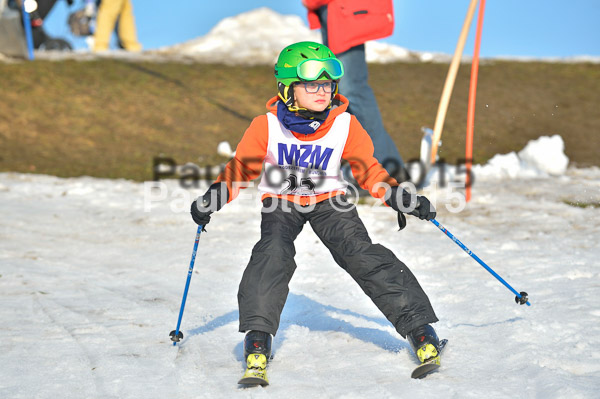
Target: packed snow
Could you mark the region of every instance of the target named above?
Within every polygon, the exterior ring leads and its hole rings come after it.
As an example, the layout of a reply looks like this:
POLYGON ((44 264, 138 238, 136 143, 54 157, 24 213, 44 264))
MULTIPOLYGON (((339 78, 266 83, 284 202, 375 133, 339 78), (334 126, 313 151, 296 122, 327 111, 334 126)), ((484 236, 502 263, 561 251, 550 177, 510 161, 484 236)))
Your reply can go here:
MULTIPOLYGON (((435 326, 440 336, 449 339, 440 370, 423 380, 412 380, 409 373, 417 364, 409 347, 348 275, 337 265, 308 225, 296 241, 298 268, 292 281, 280 329, 274 340, 274 358, 269 367, 269 387, 244 388, 236 385, 243 372, 242 334, 237 331, 237 287, 252 249, 260 234, 260 203, 252 187, 214 216, 201 237, 182 324, 185 339, 175 348, 167 335, 176 325, 196 230, 188 212, 190 202, 206 188, 182 189, 175 179, 157 184, 83 177, 66 179, 43 175, 0 173, 0 285, 2 329, 0 333, 0 397, 7 398, 325 398, 469 398, 597 398, 600 387, 600 297, 599 272, 600 168, 569 168, 557 176, 549 173, 510 178, 502 172, 477 175, 472 200, 461 212, 450 211, 457 200, 448 189, 424 193, 437 198, 438 220, 518 291, 528 291, 532 307, 516 305, 514 295, 430 223, 410 217, 406 229, 398 233, 394 212, 380 205, 358 205, 359 212, 373 240, 393 250, 413 271, 428 294, 440 320, 435 326)), ((531 143, 527 154, 541 154, 536 149, 555 146, 543 140, 531 143)))
MULTIPOLYGON (((488 179, 523 178, 532 178, 565 175, 570 159, 564 154, 564 141, 560 135, 542 136, 535 140, 530 141, 521 151, 495 155, 484 165, 473 165, 472 172, 476 179, 484 178, 488 179)), ((421 162, 409 164, 408 169, 413 180, 417 182, 423 179, 424 186, 445 184, 441 182, 460 183, 464 187, 466 169, 464 164, 460 165, 453 165, 439 162, 427 169, 422 166, 428 162, 431 149, 427 132, 421 145, 421 162)))
POLYGON ((566 171, 569 163, 568 157, 564 153, 564 142, 561 136, 555 135, 550 137, 544 136, 529 142, 518 154, 514 152, 496 155, 485 165, 475 165, 474 170, 478 176, 497 177, 495 178, 509 177, 513 178, 520 177, 542 177, 550 175, 557 176, 563 175, 566 171))

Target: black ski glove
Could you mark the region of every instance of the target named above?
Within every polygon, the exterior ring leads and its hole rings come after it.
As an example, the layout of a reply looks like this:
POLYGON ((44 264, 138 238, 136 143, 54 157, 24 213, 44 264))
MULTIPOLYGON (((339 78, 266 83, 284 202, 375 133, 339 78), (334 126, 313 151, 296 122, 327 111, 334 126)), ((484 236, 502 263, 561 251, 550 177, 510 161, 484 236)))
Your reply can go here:
POLYGON ((435 219, 436 215, 436 211, 434 207, 430 202, 425 196, 417 196, 417 203, 415 208, 410 214, 415 216, 422 220, 430 220, 435 219))
POLYGON ((398 220, 399 230, 402 230, 406 225, 406 219, 403 213, 408 213, 421 219, 430 220, 434 219, 436 217, 436 213, 435 209, 428 199, 423 196, 414 196, 399 186, 394 186, 386 194, 386 199, 385 203, 398 212, 398 220), (411 210, 410 213, 406 211, 411 210))
POLYGON ((223 205, 229 201, 229 193, 225 183, 213 183, 203 196, 197 198, 191 205, 191 211, 192 219, 199 225, 206 226, 210 221, 212 213, 221 209, 223 205))

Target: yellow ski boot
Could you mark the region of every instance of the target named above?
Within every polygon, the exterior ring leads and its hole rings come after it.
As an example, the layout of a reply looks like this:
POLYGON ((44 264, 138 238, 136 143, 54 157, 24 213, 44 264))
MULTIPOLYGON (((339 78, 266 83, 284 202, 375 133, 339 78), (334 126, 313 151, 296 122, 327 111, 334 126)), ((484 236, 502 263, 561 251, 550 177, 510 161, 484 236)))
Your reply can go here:
POLYGON ((411 377, 414 378, 421 378, 440 367, 441 363, 441 351, 447 342, 447 340, 443 340, 440 342, 434 329, 429 325, 424 325, 419 327, 407 334, 407 338, 414 352, 421 364, 412 372, 411 377))
POLYGON ((246 360, 246 370, 243 376, 237 383, 250 386, 260 385, 265 386, 269 384, 266 370, 268 361, 271 355, 271 348, 272 338, 270 334, 260 331, 249 331, 244 340, 244 356, 246 360))

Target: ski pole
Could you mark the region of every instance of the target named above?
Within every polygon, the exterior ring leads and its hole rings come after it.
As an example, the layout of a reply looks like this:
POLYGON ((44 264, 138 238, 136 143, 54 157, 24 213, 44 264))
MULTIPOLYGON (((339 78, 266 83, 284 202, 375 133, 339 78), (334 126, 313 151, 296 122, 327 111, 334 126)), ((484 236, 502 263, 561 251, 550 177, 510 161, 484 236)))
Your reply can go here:
POLYGON ((33 35, 32 33, 30 16, 29 12, 36 11, 28 9, 30 8, 26 0, 22 2, 21 9, 22 13, 22 17, 25 33, 28 52, 28 57, 29 61, 34 59, 34 54, 33 49, 34 51, 33 35))
POLYGON ((203 227, 202 225, 199 225, 197 231, 190 263, 188 271, 187 279, 180 308, 180 310, 176 329, 170 332, 170 337, 173 342, 173 346, 183 338, 183 334, 180 330, 180 327, 185 306, 188 291, 190 284, 197 251, 199 240, 203 227))
POLYGON ((528 300, 528 294, 524 291, 519 293, 511 286, 490 267, 469 249, 459 240, 453 235, 442 225, 436 220, 432 218, 431 222, 436 226, 469 255, 474 259, 490 273, 511 291, 516 295, 515 299, 516 303, 521 305, 526 304, 531 307, 531 305, 528 300))

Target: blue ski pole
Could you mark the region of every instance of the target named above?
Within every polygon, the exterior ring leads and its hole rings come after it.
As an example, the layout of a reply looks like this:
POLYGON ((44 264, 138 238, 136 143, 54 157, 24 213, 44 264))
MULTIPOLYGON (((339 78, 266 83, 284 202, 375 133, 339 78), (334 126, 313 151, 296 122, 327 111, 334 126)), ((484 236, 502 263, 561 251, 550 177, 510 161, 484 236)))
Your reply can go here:
POLYGON ((461 242, 453 235, 442 225, 434 219, 430 221, 436 226, 469 255, 474 259, 490 273, 511 291, 516 295, 515 300, 518 304, 526 304, 531 307, 531 305, 528 300, 528 294, 524 291, 519 293, 511 286, 491 268, 486 264, 476 255, 461 242))
POLYGON ((176 329, 170 332, 170 337, 173 342, 173 346, 183 338, 183 334, 180 330, 180 327, 185 306, 188 291, 190 284, 197 251, 199 240, 203 227, 202 225, 199 225, 197 231, 194 245, 191 259, 188 271, 187 279, 180 308, 180 310, 176 329))
POLYGON ((23 1, 21 7, 23 23, 25 33, 28 52, 28 60, 34 60, 34 54, 33 50, 34 48, 32 32, 30 19, 30 15, 28 11, 26 11, 25 1, 23 1))

